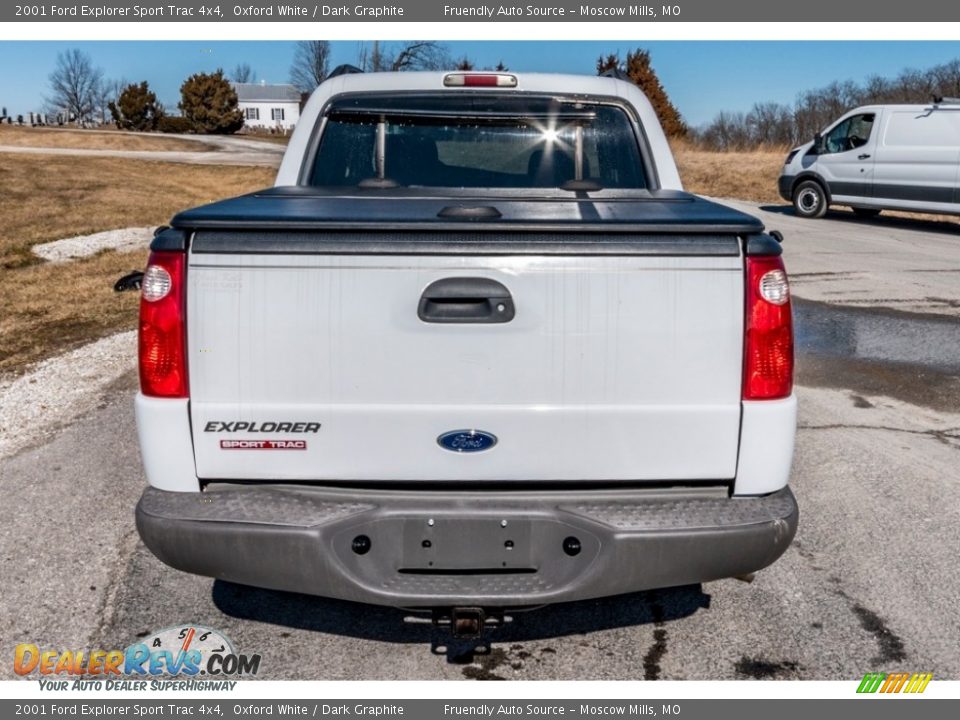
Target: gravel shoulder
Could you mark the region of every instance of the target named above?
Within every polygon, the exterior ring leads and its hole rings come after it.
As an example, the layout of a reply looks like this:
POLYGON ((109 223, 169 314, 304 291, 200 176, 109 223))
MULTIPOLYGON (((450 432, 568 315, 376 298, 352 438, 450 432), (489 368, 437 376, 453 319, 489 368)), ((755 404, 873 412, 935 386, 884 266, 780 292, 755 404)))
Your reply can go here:
POLYGON ((105 231, 87 235, 74 236, 32 246, 33 254, 49 262, 60 263, 90 256, 105 250, 113 250, 119 252, 128 252, 147 249, 153 237, 154 227, 133 227, 105 231))
POLYGON ((27 447, 38 445, 81 415, 96 407, 104 391, 125 374, 134 370, 136 359, 136 331, 129 331, 107 337, 68 353, 35 364, 20 376, 0 378, 0 458, 10 456, 27 447))

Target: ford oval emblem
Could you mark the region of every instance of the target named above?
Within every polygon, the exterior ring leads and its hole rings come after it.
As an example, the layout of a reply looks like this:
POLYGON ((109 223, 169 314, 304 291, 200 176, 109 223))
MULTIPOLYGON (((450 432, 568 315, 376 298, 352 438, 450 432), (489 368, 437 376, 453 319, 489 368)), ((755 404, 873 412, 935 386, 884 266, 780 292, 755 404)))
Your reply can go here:
POLYGON ((497 436, 477 429, 452 431, 442 434, 437 439, 438 444, 443 448, 452 452, 465 453, 479 452, 488 450, 497 444, 497 436))

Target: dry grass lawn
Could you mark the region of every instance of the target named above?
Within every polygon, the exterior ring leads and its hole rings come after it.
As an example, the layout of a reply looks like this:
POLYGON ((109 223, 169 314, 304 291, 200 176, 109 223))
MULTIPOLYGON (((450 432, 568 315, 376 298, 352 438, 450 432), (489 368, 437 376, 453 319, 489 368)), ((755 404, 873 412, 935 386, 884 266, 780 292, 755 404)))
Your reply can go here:
POLYGON ((0 233, 0 268, 8 269, 36 261, 29 248, 38 243, 110 229, 166 223, 175 212, 187 207, 246 192, 272 184, 275 171, 268 168, 188 165, 123 159, 4 154, 0 153, 0 215, 4 220, 0 233))
POLYGON ((777 181, 788 149, 763 149, 754 151, 720 153, 695 149, 687 143, 675 142, 673 148, 679 171, 685 188, 692 193, 721 198, 733 198, 760 202, 783 203, 777 191, 777 181))
POLYGON ((206 143, 170 137, 141 135, 117 130, 95 130, 23 127, 5 124, 0 126, 0 145, 31 147, 93 149, 140 151, 215 151, 216 147, 206 143))
POLYGON ((117 254, 111 250, 81 261, 57 265, 41 264, 28 252, 32 244, 122 227, 162 224, 181 209, 271 185, 275 170, 255 167, 203 166, 95 158, 79 160, 71 157, 0 155, 0 215, 5 219, 0 235, 0 339, 0 372, 20 369, 27 363, 54 355, 103 336, 135 326, 138 298, 136 292, 116 293, 111 288, 117 277, 144 266, 147 252, 117 254))

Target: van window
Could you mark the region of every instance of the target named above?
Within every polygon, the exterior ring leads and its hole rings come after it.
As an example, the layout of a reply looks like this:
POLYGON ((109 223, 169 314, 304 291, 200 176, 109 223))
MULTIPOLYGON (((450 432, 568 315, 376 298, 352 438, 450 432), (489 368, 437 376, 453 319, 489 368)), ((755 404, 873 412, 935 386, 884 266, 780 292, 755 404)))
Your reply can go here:
POLYGON ((915 147, 920 146, 929 147, 948 146, 955 147, 960 144, 960 112, 952 111, 933 111, 898 111, 892 113, 884 135, 884 145, 890 147, 915 147))
POLYGON ((844 120, 827 133, 824 137, 822 154, 829 154, 845 152, 861 147, 867 143, 873 129, 875 115, 871 113, 855 115, 844 120))

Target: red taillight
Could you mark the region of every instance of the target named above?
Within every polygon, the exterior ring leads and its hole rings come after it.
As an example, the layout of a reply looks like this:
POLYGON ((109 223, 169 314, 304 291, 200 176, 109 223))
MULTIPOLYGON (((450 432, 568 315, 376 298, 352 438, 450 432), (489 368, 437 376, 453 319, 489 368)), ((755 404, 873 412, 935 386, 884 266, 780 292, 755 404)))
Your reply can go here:
POLYGON ((448 87, 517 87, 517 77, 509 74, 495 73, 488 74, 472 73, 451 73, 444 76, 444 85, 448 87))
POLYGON ((141 391, 146 395, 155 397, 178 398, 189 397, 185 344, 185 252, 159 251, 151 253, 141 289, 139 332, 139 368, 141 391))
POLYGON ((746 258, 746 303, 744 376, 742 397, 746 400, 778 399, 788 397, 792 391, 794 362, 792 316, 788 282, 781 257, 762 256, 746 258))

